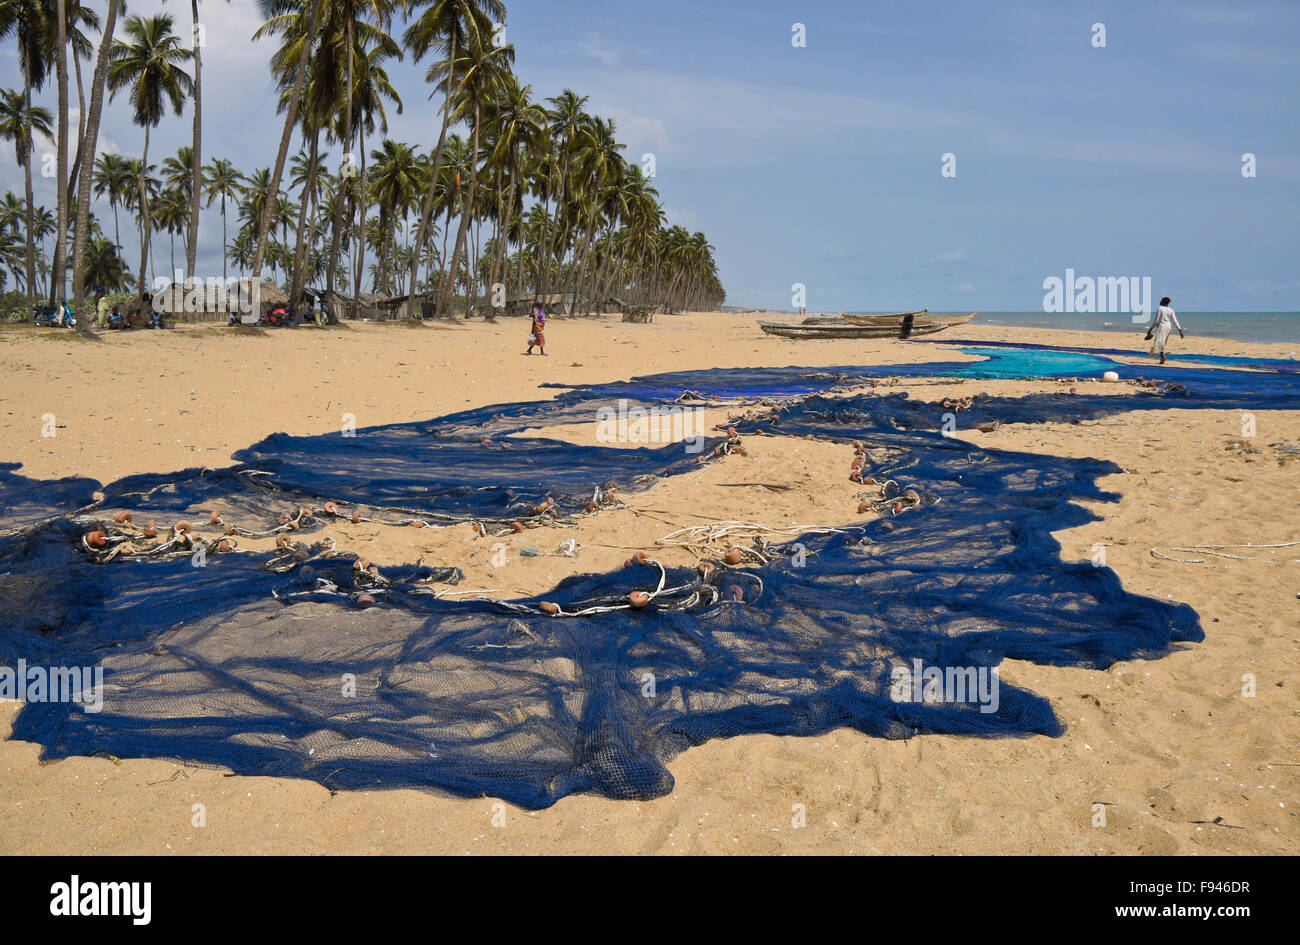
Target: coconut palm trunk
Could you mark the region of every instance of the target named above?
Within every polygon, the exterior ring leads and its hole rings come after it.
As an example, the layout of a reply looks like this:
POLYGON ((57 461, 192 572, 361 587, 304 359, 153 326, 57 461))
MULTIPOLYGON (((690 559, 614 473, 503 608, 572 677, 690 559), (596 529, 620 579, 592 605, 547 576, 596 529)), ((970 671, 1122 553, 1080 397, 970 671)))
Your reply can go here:
POLYGON ((193 121, 192 144, 193 160, 191 180, 191 199, 190 216, 186 238, 186 280, 193 278, 196 262, 197 240, 200 212, 200 201, 202 185, 201 137, 202 116, 200 38, 200 26, 198 0, 191 0, 193 31, 193 121))
POLYGON ((33 149, 31 116, 32 112, 31 85, 31 78, 28 74, 25 90, 25 102, 24 133, 26 145, 25 176, 25 206, 26 256, 25 285, 29 310, 35 303, 37 286, 36 281, 34 199, 32 181, 32 167, 33 149))
MULTIPOLYGON (((79 164, 84 169, 77 181, 77 208, 73 248, 73 263, 75 307, 78 312, 86 312, 85 258, 89 231, 92 173, 103 103, 109 55, 121 0, 109 0, 107 13, 93 77, 89 112, 79 148, 79 164)), ((116 199, 113 201, 116 246, 120 248, 116 199)), ((78 323, 78 330, 89 333, 89 317, 83 317, 78 323)))
POLYGON ((144 148, 139 173, 137 177, 137 195, 141 240, 141 257, 137 290, 143 292, 147 284, 145 279, 151 245, 152 224, 145 180, 145 170, 148 166, 148 154, 150 134, 149 126, 145 125, 144 148))
MULTIPOLYGON (((451 259, 450 270, 446 283, 445 294, 448 302, 445 307, 441 302, 438 307, 439 313, 454 306, 454 291, 457 269, 462 251, 465 249, 469 224, 473 214, 478 174, 476 165, 479 148, 481 109, 477 92, 474 101, 474 123, 470 156, 469 180, 464 212, 461 219, 451 259)), ((468 291, 466 305, 470 304, 468 291)))
MULTIPOLYGON (((335 204, 335 213, 331 241, 327 280, 332 290, 336 284, 336 277, 344 225, 344 188, 351 190, 351 178, 356 172, 347 149, 351 147, 353 132, 354 50, 355 43, 353 37, 354 23, 350 18, 346 28, 347 58, 343 138, 341 144, 343 151, 343 162, 340 167, 339 190, 335 204)), ((331 320, 335 317, 331 310, 331 320)))
MULTIPOLYGON (((429 233, 443 153, 450 119, 451 95, 451 75, 448 74, 446 95, 444 101, 440 133, 431 164, 430 185, 421 202, 420 220, 415 242, 417 250, 412 258, 410 275, 411 290, 408 300, 407 318, 414 314, 416 277, 420 249, 430 237, 429 233)), ((454 64, 456 60, 456 38, 453 32, 449 46, 449 62, 454 64)), ((435 308, 435 318, 441 312, 435 308)), ((438 289, 441 297, 441 282, 438 289)))
POLYGON ((296 303, 305 286, 304 267, 304 256, 309 198, 314 191, 318 164, 319 127, 314 127, 312 133, 308 171, 301 197, 294 260, 294 266, 291 284, 291 305, 296 303))
POLYGON ((58 50, 55 58, 57 81, 57 94, 59 111, 56 159, 57 200, 56 227, 53 258, 54 264, 50 280, 51 305, 57 302, 56 295, 66 293, 66 271, 64 256, 68 227, 68 131, 67 10, 67 4, 61 0, 56 5, 56 14, 58 50))

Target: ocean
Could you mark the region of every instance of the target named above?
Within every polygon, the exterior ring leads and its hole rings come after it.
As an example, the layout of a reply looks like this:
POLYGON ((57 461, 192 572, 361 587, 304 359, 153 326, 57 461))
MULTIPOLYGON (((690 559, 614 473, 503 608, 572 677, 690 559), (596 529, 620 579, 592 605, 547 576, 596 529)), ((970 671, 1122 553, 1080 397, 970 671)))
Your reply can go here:
MULTIPOLYGON (((1295 344, 1300 351, 1300 312, 1184 312, 1176 310, 1179 321, 1189 336, 1201 336, 1255 342, 1275 342, 1295 344)), ((1134 324, 1127 313, 1065 313, 981 311, 972 324, 988 326, 1007 326, 1082 330, 1122 334, 1145 333, 1144 325, 1134 324)), ((967 314, 963 312, 930 312, 929 314, 967 314)), ((852 314, 872 314, 866 312, 852 314)))

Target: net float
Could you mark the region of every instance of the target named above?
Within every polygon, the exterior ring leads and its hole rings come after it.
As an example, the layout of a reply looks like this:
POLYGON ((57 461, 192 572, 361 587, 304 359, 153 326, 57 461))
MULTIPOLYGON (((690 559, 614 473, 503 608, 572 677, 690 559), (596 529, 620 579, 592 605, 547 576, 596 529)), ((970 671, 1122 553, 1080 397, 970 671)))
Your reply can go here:
POLYGON ((624 566, 627 567, 632 567, 641 564, 645 564, 649 561, 644 552, 638 551, 631 557, 626 560, 624 566))
POLYGON ((376 600, 371 594, 360 594, 355 600, 357 606, 362 607, 376 604, 376 600))
POLYGON ((287 512, 281 512, 278 517, 278 521, 279 525, 283 526, 289 524, 291 517, 287 512))
POLYGON ((735 437, 738 435, 735 426, 729 426, 726 430, 729 437, 735 437))
POLYGON ((427 523, 421 520, 413 520, 407 524, 411 527, 419 528, 423 528, 427 526, 427 523))
POLYGON ((209 524, 221 524, 221 519, 218 510, 213 509, 210 513, 209 518, 209 524))
POLYGON ((857 513, 862 514, 871 511, 871 505, 865 501, 861 501, 857 508, 857 513))
POLYGON ((510 528, 512 532, 517 533, 521 533, 524 531, 524 527, 521 523, 517 521, 510 522, 510 528))
POLYGON ((744 598, 744 589, 737 585, 733 585, 727 588, 726 595, 731 601, 743 602, 744 598))
POLYGON ((697 566, 697 570, 701 577, 708 581, 716 570, 716 566, 710 562, 706 561, 701 561, 697 566))
POLYGON ((851 464, 851 469, 856 471, 862 467, 862 463, 860 459, 855 458, 851 464))
POLYGON ((904 506, 902 502, 897 502, 893 505, 892 510, 894 514, 899 514, 904 510, 904 506))
POLYGON ((124 543, 118 547, 118 554, 124 556, 129 556, 134 553, 134 549, 132 545, 128 543, 124 543))
POLYGON ((595 502, 590 501, 585 505, 585 510, 590 513, 597 511, 598 507, 595 502))
POLYGON ((363 558, 359 558, 353 563, 354 570, 361 571, 365 571, 369 567, 369 563, 368 559, 363 558))
POLYGON ((851 473, 849 477, 850 481, 856 483, 860 483, 864 482, 862 475, 856 470, 851 473))
POLYGON ((175 531, 182 534, 189 534, 193 529, 188 521, 179 521, 174 527, 175 531))
POLYGON ((486 537, 486 529, 480 522, 471 522, 474 533, 481 537, 486 537))
POLYGON ((371 564, 367 570, 372 574, 379 575, 380 571, 377 565, 371 564))
POLYGON ((638 590, 630 593, 627 598, 629 603, 636 609, 644 608, 650 601, 650 596, 647 592, 638 590))
POLYGON ((216 547, 218 551, 225 552, 229 552, 233 550, 229 542, 225 538, 218 540, 216 547))
POLYGON ((107 541, 107 536, 105 532, 101 530, 97 530, 89 533, 85 536, 84 540, 87 545, 98 548, 106 547, 107 541))
POLYGON ((123 511, 120 511, 114 514, 114 521, 119 524, 132 522, 132 513, 123 511))
POLYGON ((143 536, 150 538, 156 538, 159 533, 154 519, 150 519, 147 526, 143 531, 143 536))
POLYGON ((903 494, 904 498, 909 500, 914 503, 919 504, 921 500, 919 493, 914 490, 910 489, 903 494))
POLYGON ((224 534, 229 535, 234 535, 234 529, 232 525, 226 524, 224 526, 224 534))
POLYGON ((276 541, 275 543, 277 548, 291 548, 293 544, 292 540, 285 534, 281 534, 276 537, 276 541))
POLYGON ((324 510, 327 514, 334 515, 338 515, 338 510, 336 504, 332 502, 327 502, 324 506, 324 510))
POLYGON ((743 559, 743 552, 738 546, 732 546, 723 556, 723 561, 729 565, 739 565, 743 559))
POLYGON ((353 511, 351 518, 351 522, 354 524, 359 524, 361 521, 361 517, 358 511, 353 511))
POLYGON ((539 602, 539 609, 543 612, 552 615, 560 614, 560 606, 554 603, 547 601, 539 602))
POLYGON ((865 475, 867 476, 862 477, 861 482, 867 485, 877 485, 878 483, 875 477, 870 475, 865 475))

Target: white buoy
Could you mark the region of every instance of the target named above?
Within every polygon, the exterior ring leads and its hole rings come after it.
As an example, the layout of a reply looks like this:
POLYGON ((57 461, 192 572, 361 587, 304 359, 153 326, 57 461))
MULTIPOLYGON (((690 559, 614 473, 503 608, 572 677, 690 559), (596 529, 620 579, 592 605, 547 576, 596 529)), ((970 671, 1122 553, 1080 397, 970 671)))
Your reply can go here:
POLYGON ((1119 376, 1117 372, 1113 371, 1105 371, 1102 376, 1102 380, 1105 382, 1119 382, 1119 376))

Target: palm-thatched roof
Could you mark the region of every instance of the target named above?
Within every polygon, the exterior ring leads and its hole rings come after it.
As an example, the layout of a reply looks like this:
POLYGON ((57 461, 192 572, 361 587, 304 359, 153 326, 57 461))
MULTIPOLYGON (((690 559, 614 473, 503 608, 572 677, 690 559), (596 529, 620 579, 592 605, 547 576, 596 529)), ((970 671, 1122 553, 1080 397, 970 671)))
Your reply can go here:
POLYGON ((234 303, 252 304, 256 292, 256 301, 262 305, 277 305, 287 303, 289 299, 288 294, 273 283, 264 279, 255 287, 251 278, 242 278, 233 283, 228 293, 233 307, 234 303))

